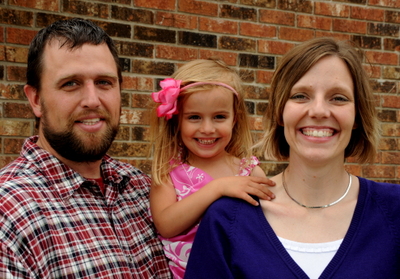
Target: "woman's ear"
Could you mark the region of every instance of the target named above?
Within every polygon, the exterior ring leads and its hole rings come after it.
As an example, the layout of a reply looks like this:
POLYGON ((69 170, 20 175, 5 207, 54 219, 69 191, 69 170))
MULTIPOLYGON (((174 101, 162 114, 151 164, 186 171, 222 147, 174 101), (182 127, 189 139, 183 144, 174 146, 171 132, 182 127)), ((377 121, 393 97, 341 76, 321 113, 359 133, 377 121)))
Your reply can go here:
POLYGON ((26 95, 32 108, 33 112, 35 115, 35 116, 40 118, 42 115, 41 104, 39 95, 37 89, 33 87, 30 85, 25 85, 24 88, 25 95, 26 95))

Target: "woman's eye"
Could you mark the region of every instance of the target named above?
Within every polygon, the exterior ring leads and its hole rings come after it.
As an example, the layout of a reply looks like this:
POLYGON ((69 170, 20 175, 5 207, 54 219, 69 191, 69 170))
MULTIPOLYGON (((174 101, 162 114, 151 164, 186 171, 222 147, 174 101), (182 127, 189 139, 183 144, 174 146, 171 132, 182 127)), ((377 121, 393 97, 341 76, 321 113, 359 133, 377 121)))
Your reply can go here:
POLYGON ((345 102, 349 101, 349 99, 343 96, 335 96, 333 99, 334 101, 339 102, 345 102))
POLYGON ((306 95, 302 94, 295 94, 291 96, 290 99, 295 100, 302 100, 306 99, 306 95))

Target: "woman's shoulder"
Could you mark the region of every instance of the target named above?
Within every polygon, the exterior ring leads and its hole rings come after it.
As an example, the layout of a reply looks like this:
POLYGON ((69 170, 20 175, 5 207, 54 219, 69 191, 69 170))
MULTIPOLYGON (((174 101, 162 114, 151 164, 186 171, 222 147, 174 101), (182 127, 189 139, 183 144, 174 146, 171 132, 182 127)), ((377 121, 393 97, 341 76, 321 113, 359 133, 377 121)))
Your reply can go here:
POLYGON ((373 192, 374 194, 378 194, 383 196, 392 197, 399 199, 400 195, 400 184, 396 184, 384 182, 380 182, 367 179, 366 178, 358 177, 360 182, 360 185, 367 188, 369 192, 373 192))
MULTIPOLYGON (((230 220, 230 221, 239 219, 243 216, 249 216, 251 210, 254 210, 254 206, 245 201, 241 199, 228 197, 222 197, 211 204, 207 210, 204 217, 222 220, 230 220)), ((257 197, 252 197, 255 198, 257 197)))

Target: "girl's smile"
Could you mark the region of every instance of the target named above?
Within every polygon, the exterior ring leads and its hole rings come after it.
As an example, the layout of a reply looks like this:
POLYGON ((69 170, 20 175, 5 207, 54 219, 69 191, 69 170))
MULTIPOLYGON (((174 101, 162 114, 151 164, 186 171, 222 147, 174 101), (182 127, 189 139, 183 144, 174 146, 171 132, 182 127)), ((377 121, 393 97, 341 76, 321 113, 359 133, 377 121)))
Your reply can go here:
POLYGON ((191 162, 207 158, 215 158, 227 155, 225 149, 232 137, 232 129, 234 125, 233 100, 234 96, 232 92, 224 88, 218 87, 211 90, 196 92, 189 96, 183 104, 183 108, 181 122, 181 137, 184 144, 189 149, 189 159, 191 162))

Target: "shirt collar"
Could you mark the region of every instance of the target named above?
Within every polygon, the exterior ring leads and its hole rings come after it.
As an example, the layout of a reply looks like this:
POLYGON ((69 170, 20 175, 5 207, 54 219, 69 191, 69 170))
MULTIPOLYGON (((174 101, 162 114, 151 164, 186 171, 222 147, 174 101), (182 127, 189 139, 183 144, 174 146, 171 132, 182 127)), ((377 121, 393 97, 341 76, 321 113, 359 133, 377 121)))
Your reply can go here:
MULTIPOLYGON (((36 135, 25 140, 21 153, 21 155, 31 162, 48 180, 49 184, 54 187, 63 199, 69 199, 77 189, 79 189, 87 180, 77 172, 72 169, 47 151, 38 146, 36 143, 39 137, 36 135)), ((118 162, 107 155, 105 155, 100 166, 103 179, 108 186, 116 187, 121 194, 127 186, 130 180, 130 175, 118 162)))

